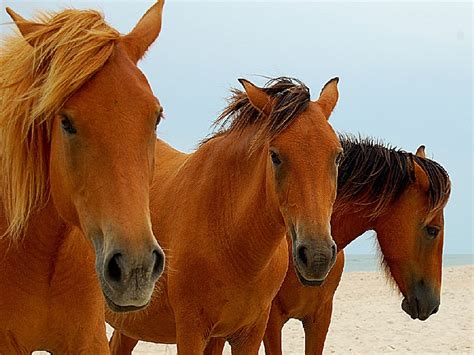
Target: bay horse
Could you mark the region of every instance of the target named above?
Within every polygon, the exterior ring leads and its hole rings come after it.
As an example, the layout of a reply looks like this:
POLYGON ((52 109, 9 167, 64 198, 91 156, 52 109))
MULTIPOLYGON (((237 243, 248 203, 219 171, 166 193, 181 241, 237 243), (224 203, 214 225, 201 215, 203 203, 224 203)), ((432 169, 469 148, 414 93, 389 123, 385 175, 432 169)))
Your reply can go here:
POLYGON ((240 80, 245 92, 234 90, 230 103, 216 122, 223 125, 216 135, 208 139, 192 154, 182 154, 161 141, 157 143, 155 157, 160 168, 155 176, 151 194, 152 225, 157 227, 155 234, 167 252, 168 266, 149 307, 133 314, 119 314, 107 311, 106 319, 116 330, 111 340, 111 353, 116 354, 130 353, 138 340, 166 343, 176 343, 180 354, 202 354, 210 338, 221 337, 229 340, 234 354, 256 354, 263 338, 272 300, 280 287, 288 267, 288 249, 285 235, 289 230, 294 239, 292 253, 300 279, 318 283, 323 281, 335 260, 336 249, 331 237, 329 223, 336 191, 337 165, 341 150, 337 136, 327 121, 338 99, 337 79, 330 80, 324 87, 318 100, 311 102, 308 88, 300 82, 289 78, 277 78, 269 82, 265 88, 260 88, 245 80, 240 80))
POLYGON ((367 230, 374 230, 380 247, 382 264, 389 279, 394 281, 403 297, 402 309, 414 319, 425 320, 439 309, 442 269, 442 252, 444 233, 443 211, 450 194, 450 181, 447 172, 436 162, 426 158, 424 146, 420 146, 415 154, 391 148, 370 139, 357 139, 341 135, 340 140, 345 151, 339 168, 338 191, 331 223, 333 236, 340 250, 335 264, 323 285, 319 287, 303 287, 290 267, 280 290, 274 299, 264 339, 266 354, 281 354, 281 328, 291 317, 302 321, 305 334, 305 354, 322 354, 332 312, 334 294, 341 278, 344 264, 343 248, 367 230))
POLYGON ((162 110, 145 77, 137 67, 137 63, 160 33, 163 1, 158 1, 142 18, 130 33, 122 36, 105 22, 102 14, 91 10, 66 10, 52 14, 44 14, 33 21, 26 20, 8 7, 7 11, 20 31, 4 39, 0 56, 0 354, 28 354, 35 350, 46 350, 51 352, 100 354, 109 353, 104 322, 104 297, 111 308, 118 312, 140 309, 148 304, 156 282, 164 269, 164 255, 153 234, 149 208, 149 193, 154 167, 155 132, 162 110))

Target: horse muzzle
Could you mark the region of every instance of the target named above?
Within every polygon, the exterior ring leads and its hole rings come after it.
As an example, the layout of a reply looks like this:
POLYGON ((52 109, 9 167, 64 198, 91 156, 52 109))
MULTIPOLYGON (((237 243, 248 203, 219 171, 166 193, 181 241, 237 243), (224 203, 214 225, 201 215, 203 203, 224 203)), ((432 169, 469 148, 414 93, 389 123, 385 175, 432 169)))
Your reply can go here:
POLYGON ((133 253, 123 249, 113 249, 107 253, 107 251, 101 252, 101 248, 96 248, 96 270, 99 277, 100 284, 108 307, 113 311, 118 312, 126 312, 138 310, 147 306, 152 296, 156 282, 162 274, 164 269, 165 259, 164 252, 153 239, 153 243, 147 247, 133 253))
POLYGON ((296 273, 301 283, 305 286, 320 286, 324 281, 335 262, 336 258, 337 250, 336 244, 332 241, 310 239, 302 241, 294 240, 293 243, 293 260, 296 273))
POLYGON ((422 281, 417 283, 413 289, 412 294, 404 298, 401 305, 402 309, 413 319, 418 319, 422 321, 426 320, 432 315, 438 312, 440 304, 439 292, 435 292, 431 288, 427 287, 425 283, 422 281))

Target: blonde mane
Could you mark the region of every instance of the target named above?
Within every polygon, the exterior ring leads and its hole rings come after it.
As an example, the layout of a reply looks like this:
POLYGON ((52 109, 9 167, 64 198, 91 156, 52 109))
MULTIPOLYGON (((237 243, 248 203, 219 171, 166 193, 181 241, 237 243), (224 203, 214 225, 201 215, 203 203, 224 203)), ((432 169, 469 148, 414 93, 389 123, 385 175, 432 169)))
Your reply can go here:
POLYGON ((118 32, 105 23, 102 15, 95 11, 84 11, 68 9, 56 14, 42 14, 36 21, 45 24, 44 28, 31 34, 25 38, 18 34, 4 38, 0 47, 0 141, 1 197, 8 225, 5 234, 16 240, 23 234, 32 212, 46 203, 50 196, 49 179, 49 166, 50 136, 53 119, 67 99, 95 74, 104 65, 111 55, 120 36, 118 32), (35 43, 34 47, 28 43, 35 43))

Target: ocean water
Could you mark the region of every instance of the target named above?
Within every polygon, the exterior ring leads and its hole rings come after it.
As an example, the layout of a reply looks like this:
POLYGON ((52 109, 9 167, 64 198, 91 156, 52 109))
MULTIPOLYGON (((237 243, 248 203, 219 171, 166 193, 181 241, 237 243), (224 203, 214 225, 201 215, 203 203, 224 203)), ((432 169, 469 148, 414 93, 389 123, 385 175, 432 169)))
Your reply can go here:
MULTIPOLYGON (((346 255, 344 271, 346 272, 357 271, 376 271, 380 270, 379 261, 377 255, 356 255, 358 254, 350 255, 346 255)), ((443 256, 443 267, 450 266, 457 266, 474 264, 474 255, 470 254, 447 254, 443 256)))

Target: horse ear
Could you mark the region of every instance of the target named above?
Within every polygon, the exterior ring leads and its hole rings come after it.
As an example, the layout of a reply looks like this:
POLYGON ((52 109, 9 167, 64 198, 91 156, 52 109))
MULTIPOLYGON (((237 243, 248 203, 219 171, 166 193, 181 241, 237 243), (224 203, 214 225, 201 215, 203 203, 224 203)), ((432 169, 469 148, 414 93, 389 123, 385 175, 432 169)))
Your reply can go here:
POLYGON ((335 107, 338 100, 339 96, 337 85, 339 81, 339 77, 335 77, 327 82, 322 89, 320 95, 319 99, 316 101, 320 106, 323 112, 328 120, 332 112, 335 107))
POLYGON ((414 163, 413 172, 415 180, 415 183, 421 186, 422 190, 427 191, 428 191, 430 185, 428 176, 422 168, 415 162, 414 163))
POLYGON ((420 145, 416 151, 415 155, 422 158, 426 158, 425 151, 425 147, 424 145, 420 145))
POLYGON ((21 16, 12 10, 12 9, 7 6, 6 11, 15 23, 23 37, 27 40, 30 45, 34 46, 37 42, 39 40, 34 34, 45 29, 47 26, 43 24, 39 23, 32 22, 25 19, 21 16))
POLYGON ((268 116, 269 116, 272 110, 273 103, 271 97, 260 88, 256 86, 252 83, 245 79, 238 79, 244 88, 251 104, 258 110, 268 116))
POLYGON ((124 36, 123 36, 121 40, 129 56, 135 63, 139 61, 153 42, 157 39, 160 33, 162 25, 162 15, 164 3, 164 0, 159 0, 151 7, 147 11, 139 21, 131 32, 124 36))

